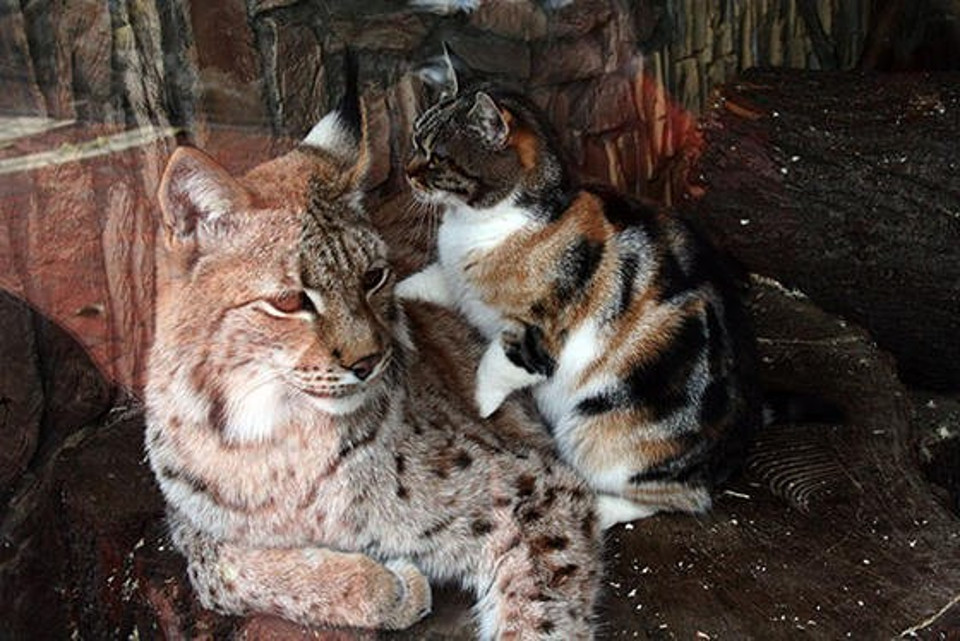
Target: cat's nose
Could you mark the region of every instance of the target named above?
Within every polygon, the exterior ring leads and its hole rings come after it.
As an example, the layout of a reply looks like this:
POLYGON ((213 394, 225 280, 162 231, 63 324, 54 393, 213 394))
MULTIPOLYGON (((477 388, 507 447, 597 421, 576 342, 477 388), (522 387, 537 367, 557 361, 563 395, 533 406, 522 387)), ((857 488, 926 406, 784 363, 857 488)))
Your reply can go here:
POLYGON ((382 353, 377 352, 363 357, 346 367, 351 371, 362 381, 368 378, 382 359, 382 353))

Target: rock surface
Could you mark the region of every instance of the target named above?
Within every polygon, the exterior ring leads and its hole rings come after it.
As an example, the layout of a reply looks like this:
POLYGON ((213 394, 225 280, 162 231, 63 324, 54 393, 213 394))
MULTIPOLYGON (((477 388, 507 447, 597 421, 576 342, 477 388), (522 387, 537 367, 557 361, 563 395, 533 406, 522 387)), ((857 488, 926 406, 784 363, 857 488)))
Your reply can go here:
POLYGON ((960 136, 960 75, 953 73, 885 76, 753 70, 720 91, 715 108, 705 117, 705 144, 694 175, 706 196, 688 204, 722 247, 734 255, 749 271, 769 276, 806 293, 822 306, 866 327, 882 347, 895 354, 906 381, 941 389, 960 389, 960 190, 960 173, 955 148, 960 136))

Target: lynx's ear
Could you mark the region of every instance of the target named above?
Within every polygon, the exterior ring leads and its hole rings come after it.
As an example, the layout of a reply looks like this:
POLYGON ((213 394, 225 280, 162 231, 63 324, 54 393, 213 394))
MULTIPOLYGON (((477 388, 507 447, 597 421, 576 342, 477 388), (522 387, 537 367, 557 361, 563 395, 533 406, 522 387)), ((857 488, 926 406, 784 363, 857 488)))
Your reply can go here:
POLYGON ((468 115, 472 128, 479 132, 484 140, 494 149, 502 149, 506 144, 510 132, 507 118, 494 101, 486 92, 477 92, 474 104, 468 115))
POLYGON ((200 235, 212 235, 232 211, 249 207, 250 197, 244 189, 226 170, 210 157, 196 149, 188 147, 178 147, 169 160, 161 180, 158 195, 168 245, 198 240, 200 235))
POLYGON ((332 160, 341 176, 331 179, 330 192, 353 192, 361 189, 370 165, 368 119, 359 94, 358 73, 358 65, 355 53, 348 49, 344 55, 344 94, 336 107, 322 118, 311 130, 303 140, 300 145, 321 151, 332 160))

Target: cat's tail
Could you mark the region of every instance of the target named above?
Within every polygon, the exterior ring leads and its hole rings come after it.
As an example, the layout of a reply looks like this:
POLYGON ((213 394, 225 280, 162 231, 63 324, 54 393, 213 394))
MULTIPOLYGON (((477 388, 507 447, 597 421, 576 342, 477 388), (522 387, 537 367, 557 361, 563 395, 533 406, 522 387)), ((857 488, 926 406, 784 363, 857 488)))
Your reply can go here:
POLYGON ((846 417, 843 408, 828 400, 811 394, 788 391, 768 390, 763 393, 762 418, 763 427, 787 423, 845 423, 846 417))

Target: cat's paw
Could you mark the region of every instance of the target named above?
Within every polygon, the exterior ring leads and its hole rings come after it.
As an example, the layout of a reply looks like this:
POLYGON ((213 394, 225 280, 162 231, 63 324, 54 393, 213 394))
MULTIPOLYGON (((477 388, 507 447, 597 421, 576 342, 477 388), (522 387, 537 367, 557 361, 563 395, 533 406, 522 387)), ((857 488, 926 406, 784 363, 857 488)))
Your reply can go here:
POLYGON ((597 499, 597 512, 601 529, 605 530, 619 523, 626 523, 651 516, 659 511, 659 507, 637 503, 623 497, 607 494, 598 494, 597 499))
POLYGON ((409 276, 396 285, 395 294, 398 298, 408 300, 417 300, 434 303, 446 307, 452 306, 453 302, 442 268, 437 263, 433 263, 423 270, 409 276))
POLYGON ((432 606, 432 594, 428 580, 413 563, 400 559, 388 561, 385 565, 396 577, 398 587, 396 605, 394 610, 384 622, 383 628, 397 630, 407 628, 420 620, 430 613, 432 606))
POLYGON ((493 414, 513 391, 535 385, 546 379, 544 375, 530 372, 514 364, 506 355, 501 341, 493 341, 486 350, 478 366, 475 393, 475 400, 481 417, 486 418, 493 414))
POLYGON ((512 390, 497 388, 490 384, 482 385, 478 383, 475 395, 475 400, 480 417, 485 419, 491 416, 503 403, 512 390))

